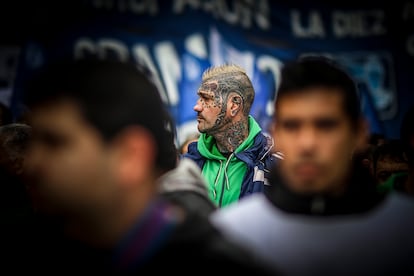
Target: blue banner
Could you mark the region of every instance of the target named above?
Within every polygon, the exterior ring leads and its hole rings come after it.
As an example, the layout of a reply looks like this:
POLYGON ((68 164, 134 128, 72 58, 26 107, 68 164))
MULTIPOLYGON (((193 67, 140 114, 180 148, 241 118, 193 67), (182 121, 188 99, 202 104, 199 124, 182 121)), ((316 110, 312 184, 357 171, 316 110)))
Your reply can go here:
POLYGON ((409 102, 414 102, 407 75, 413 73, 414 56, 413 29, 405 28, 402 36, 395 39, 396 22, 412 22, 414 6, 410 0, 390 8, 379 2, 358 3, 353 7, 349 4, 330 6, 316 2, 295 1, 287 3, 266 0, 252 1, 199 0, 153 1, 82 1, 79 10, 86 16, 63 25, 58 32, 50 34, 47 41, 34 39, 28 41, 22 51, 17 72, 13 108, 18 112, 25 108, 19 104, 19 86, 31 73, 50 61, 65 56, 80 58, 91 56, 129 60, 146 65, 153 73, 163 99, 176 121, 178 137, 176 142, 181 143, 187 135, 196 131, 196 113, 192 110, 197 98, 196 93, 201 81, 201 73, 210 66, 225 63, 235 63, 245 68, 255 87, 256 95, 251 113, 266 132, 273 113, 273 103, 280 76, 280 69, 286 61, 302 55, 318 53, 331 56, 345 66, 361 88, 362 107, 370 123, 371 131, 390 137, 398 137, 400 119, 409 102))

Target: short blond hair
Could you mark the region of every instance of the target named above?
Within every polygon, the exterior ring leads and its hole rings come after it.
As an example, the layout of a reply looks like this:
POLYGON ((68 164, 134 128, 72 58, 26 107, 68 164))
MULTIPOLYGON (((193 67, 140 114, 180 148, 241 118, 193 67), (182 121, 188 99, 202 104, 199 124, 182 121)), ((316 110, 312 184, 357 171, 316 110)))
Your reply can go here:
POLYGON ((247 78, 247 75, 245 69, 238 65, 234 64, 222 64, 224 65, 213 66, 205 70, 202 76, 202 81, 220 75, 231 73, 246 75, 247 78))

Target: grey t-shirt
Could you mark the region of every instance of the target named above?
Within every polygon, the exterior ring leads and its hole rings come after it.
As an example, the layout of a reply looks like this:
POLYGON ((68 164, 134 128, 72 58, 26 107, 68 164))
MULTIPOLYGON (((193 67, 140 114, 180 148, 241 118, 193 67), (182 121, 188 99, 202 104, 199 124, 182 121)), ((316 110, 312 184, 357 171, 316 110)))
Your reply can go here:
POLYGON ((211 221, 221 229, 228 237, 253 251, 258 257, 263 259, 285 275, 414 275, 414 199, 403 194, 391 193, 380 205, 368 212, 351 215, 325 216, 315 216, 296 214, 291 214, 277 208, 262 194, 254 195, 226 208, 218 210, 211 215, 211 221))

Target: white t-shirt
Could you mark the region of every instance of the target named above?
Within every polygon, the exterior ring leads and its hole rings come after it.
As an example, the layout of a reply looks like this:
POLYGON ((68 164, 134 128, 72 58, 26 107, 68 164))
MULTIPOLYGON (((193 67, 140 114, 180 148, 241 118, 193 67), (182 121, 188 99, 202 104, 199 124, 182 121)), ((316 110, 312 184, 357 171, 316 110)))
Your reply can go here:
POLYGON ((262 194, 256 194, 246 198, 232 205, 214 212, 211 217, 211 221, 216 225, 231 239, 245 246, 285 275, 409 275, 404 273, 409 271, 413 276, 414 268, 414 198, 395 192, 391 194, 380 204, 369 212, 351 215, 325 216, 313 216, 288 213, 276 207, 262 194))

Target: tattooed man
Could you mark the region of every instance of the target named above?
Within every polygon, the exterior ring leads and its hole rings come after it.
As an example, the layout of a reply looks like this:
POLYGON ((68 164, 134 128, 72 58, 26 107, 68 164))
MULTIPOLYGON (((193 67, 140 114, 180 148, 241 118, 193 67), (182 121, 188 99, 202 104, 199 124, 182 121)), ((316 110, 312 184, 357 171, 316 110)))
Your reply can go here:
POLYGON ((188 148, 188 153, 183 156, 195 160, 202 170, 203 175, 207 181, 210 198, 220 207, 227 206, 245 196, 258 192, 263 192, 266 182, 267 170, 274 161, 276 157, 272 155, 273 145, 273 139, 264 133, 259 125, 249 113, 255 97, 255 92, 251 82, 244 69, 236 65, 227 64, 209 68, 203 73, 201 85, 197 92, 198 99, 194 109, 197 114, 198 130, 201 134, 198 141, 191 143, 188 148))

